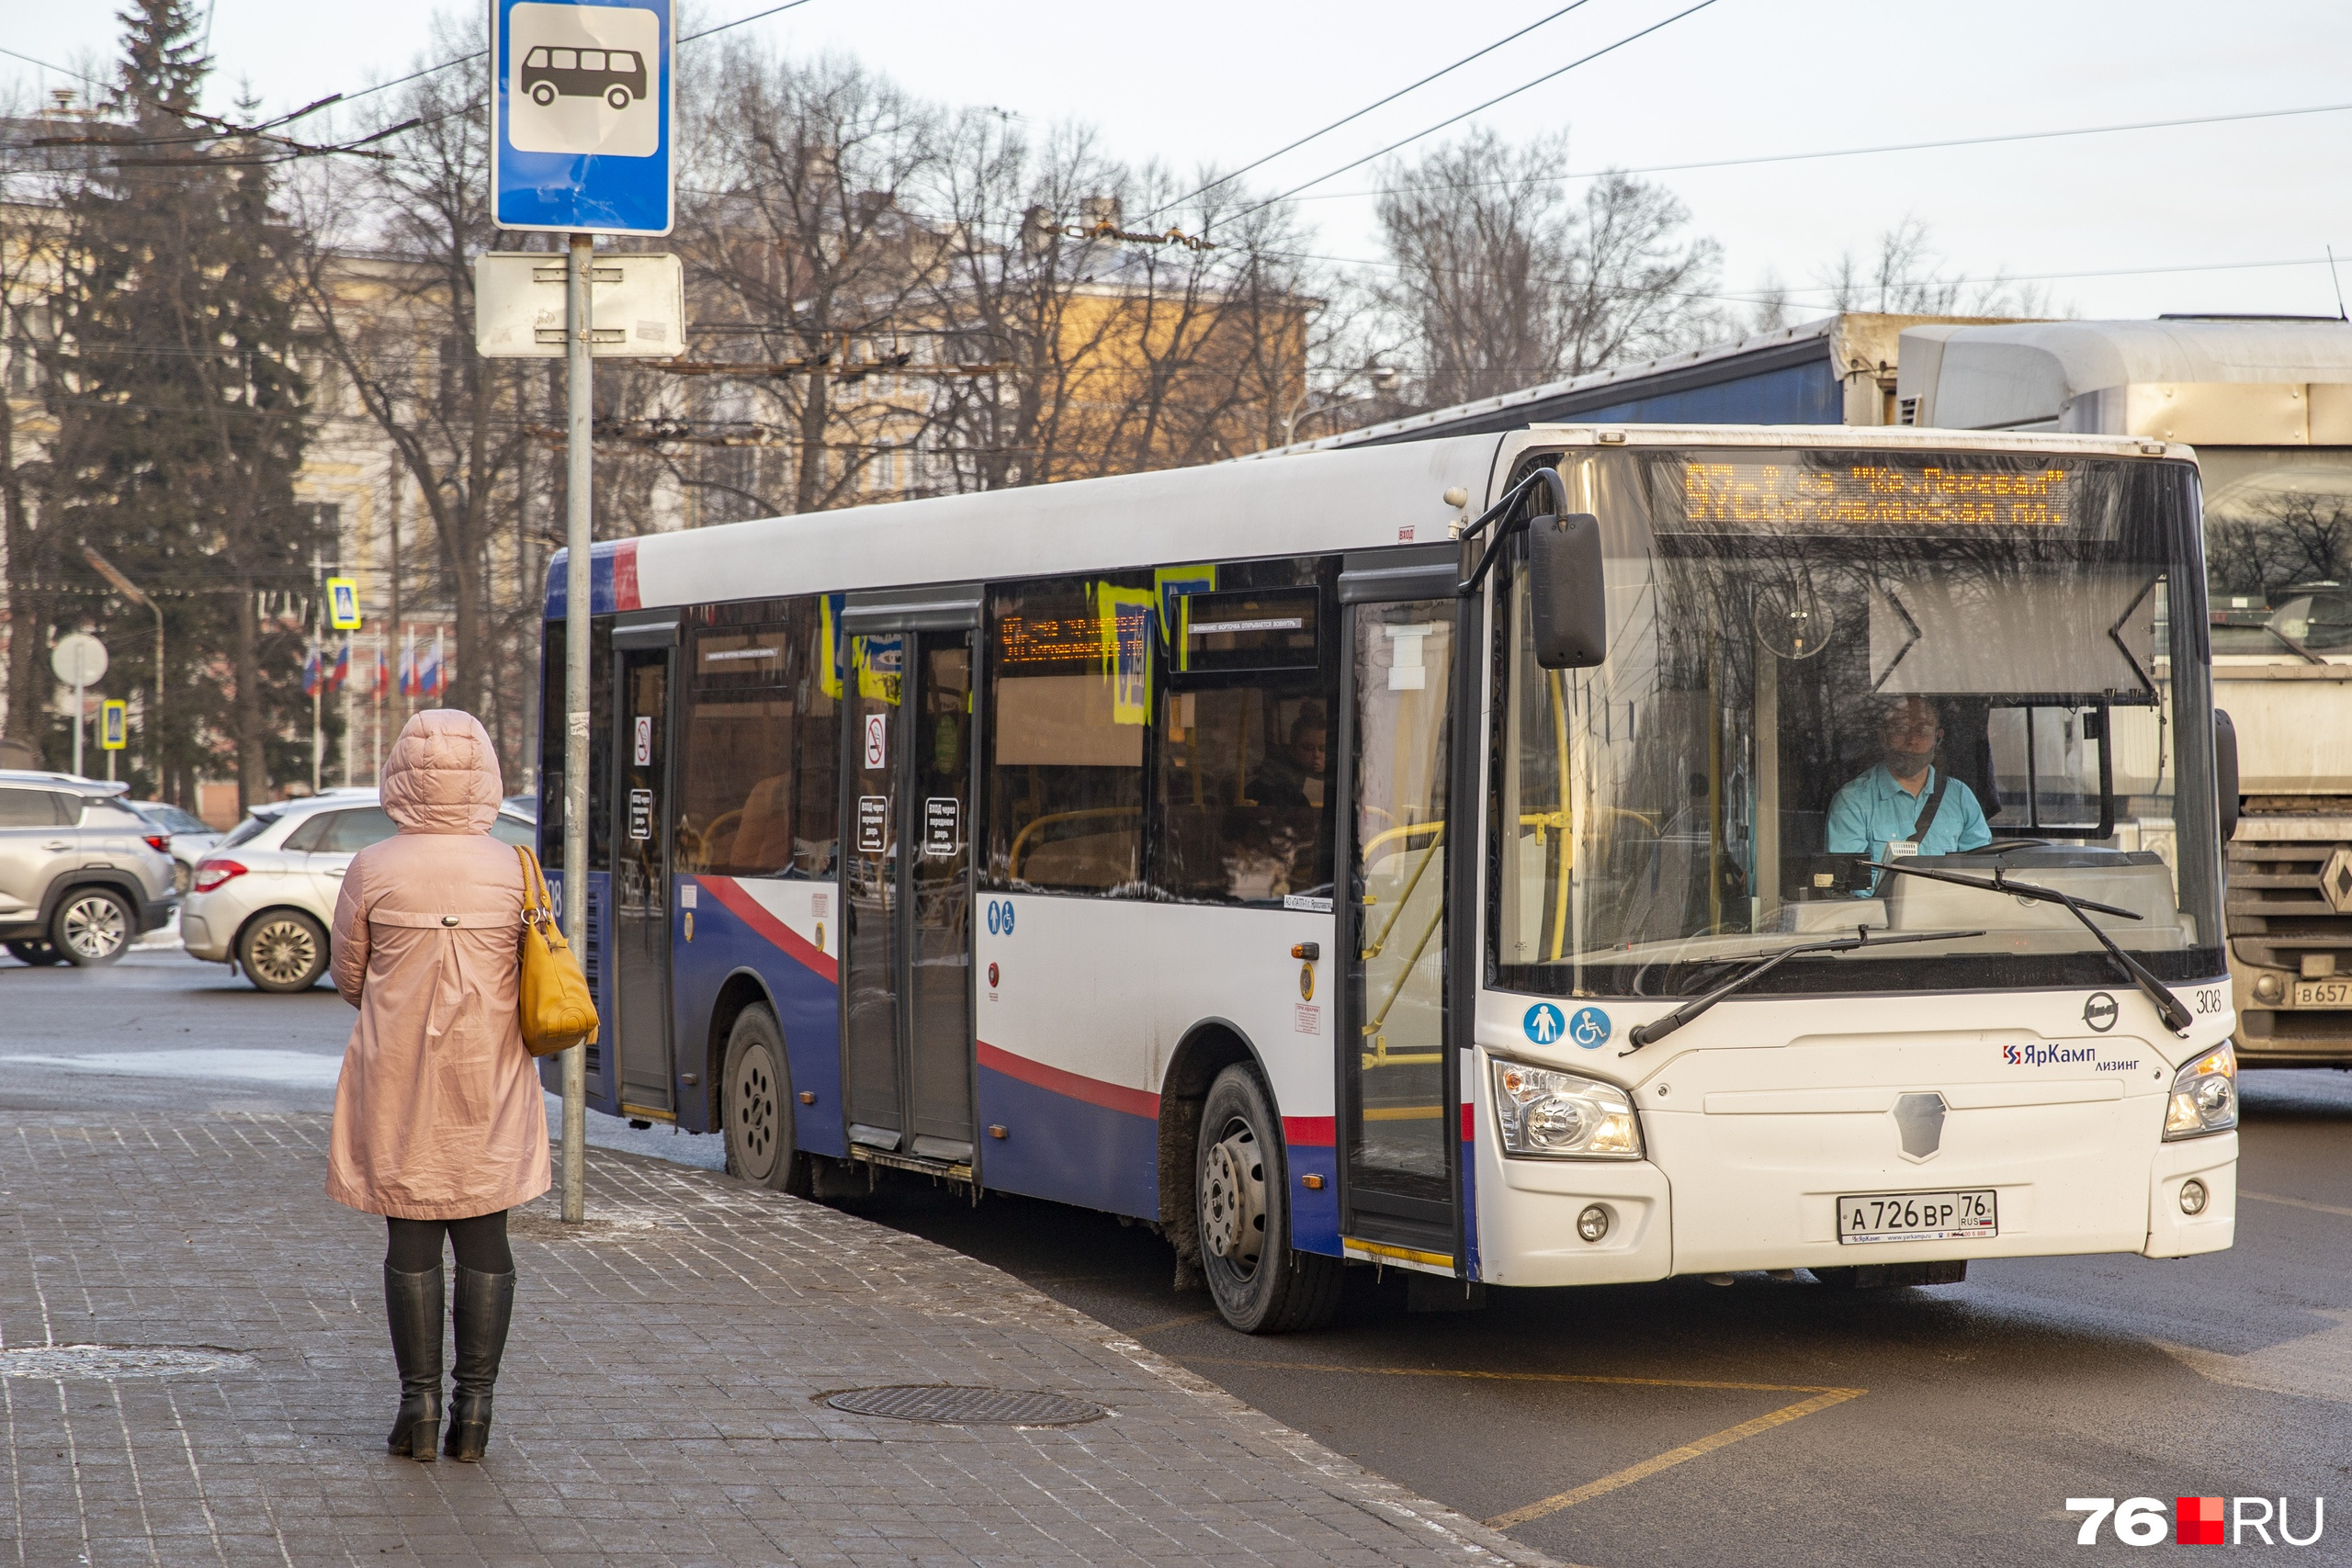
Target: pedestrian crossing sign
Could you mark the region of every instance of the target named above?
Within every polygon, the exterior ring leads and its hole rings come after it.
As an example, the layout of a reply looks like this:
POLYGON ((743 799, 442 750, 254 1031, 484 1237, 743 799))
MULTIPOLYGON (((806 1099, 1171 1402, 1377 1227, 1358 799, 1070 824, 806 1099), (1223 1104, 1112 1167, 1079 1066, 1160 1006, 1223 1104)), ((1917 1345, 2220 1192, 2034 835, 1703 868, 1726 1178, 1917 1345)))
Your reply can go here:
POLYGON ((102 703, 100 720, 100 742, 102 749, 110 751, 125 750, 126 744, 127 724, 127 704, 119 700, 107 700, 102 703))
POLYGON ((345 577, 331 577, 326 580, 329 626, 337 631, 356 631, 361 627, 362 619, 357 601, 357 586, 356 579, 345 577))

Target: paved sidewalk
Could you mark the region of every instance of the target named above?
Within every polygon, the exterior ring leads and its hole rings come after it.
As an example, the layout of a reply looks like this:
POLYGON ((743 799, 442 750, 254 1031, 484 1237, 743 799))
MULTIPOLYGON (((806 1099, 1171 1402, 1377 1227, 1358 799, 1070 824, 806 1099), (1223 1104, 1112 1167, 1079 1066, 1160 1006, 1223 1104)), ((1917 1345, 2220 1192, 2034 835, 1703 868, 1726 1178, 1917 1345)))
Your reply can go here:
POLYGON ((324 1116, 21 1115, 0 1131, 0 1398, 9 1469, 0 1483, 0 1561, 31 1564, 368 1564, 1530 1563, 1540 1554, 1370 1474, 1109 1329, 965 1257, 839 1213, 650 1159, 592 1149, 586 1234, 559 1226, 545 1201, 515 1218, 519 1296, 488 1462, 420 1466, 383 1451, 396 1392, 380 1303, 381 1225, 323 1197, 324 1116), (824 1393, 878 1385, 943 1383, 1054 1392, 1109 1407, 1105 1419, 1059 1427, 952 1427, 847 1415, 820 1403, 824 1393), (73 1346, 177 1348, 114 1358, 106 1375, 73 1346))

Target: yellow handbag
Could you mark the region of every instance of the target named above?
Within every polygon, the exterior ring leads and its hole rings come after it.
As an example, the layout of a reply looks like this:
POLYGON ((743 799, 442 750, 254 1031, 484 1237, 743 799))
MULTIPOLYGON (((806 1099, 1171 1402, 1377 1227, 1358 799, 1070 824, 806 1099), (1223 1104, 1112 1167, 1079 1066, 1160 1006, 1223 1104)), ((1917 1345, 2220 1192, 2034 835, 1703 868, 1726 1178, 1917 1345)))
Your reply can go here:
POLYGON ((544 874, 530 849, 517 845, 525 883, 524 931, 520 943, 519 1024, 524 1042, 532 1057, 545 1057, 597 1039, 598 1022, 594 999, 584 976, 555 919, 544 874))

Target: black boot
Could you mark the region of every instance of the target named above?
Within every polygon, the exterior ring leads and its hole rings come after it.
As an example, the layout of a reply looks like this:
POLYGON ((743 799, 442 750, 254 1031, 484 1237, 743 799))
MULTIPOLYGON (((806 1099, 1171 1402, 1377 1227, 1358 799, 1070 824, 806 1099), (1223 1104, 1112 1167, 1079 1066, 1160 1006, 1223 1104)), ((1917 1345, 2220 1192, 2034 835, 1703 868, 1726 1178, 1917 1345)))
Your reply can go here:
POLYGON ((455 1377, 446 1452, 452 1459, 467 1462, 480 1461, 486 1449, 492 1422, 492 1394, 511 1320, 515 1282, 515 1272, 485 1273, 460 1266, 457 1267, 454 1303, 455 1377))
POLYGON ((401 1400, 394 1427, 387 1441, 390 1452, 434 1463, 442 1418, 444 1276, 439 1265, 420 1274, 399 1271, 387 1265, 384 1273, 388 1319, 401 1384, 401 1400))

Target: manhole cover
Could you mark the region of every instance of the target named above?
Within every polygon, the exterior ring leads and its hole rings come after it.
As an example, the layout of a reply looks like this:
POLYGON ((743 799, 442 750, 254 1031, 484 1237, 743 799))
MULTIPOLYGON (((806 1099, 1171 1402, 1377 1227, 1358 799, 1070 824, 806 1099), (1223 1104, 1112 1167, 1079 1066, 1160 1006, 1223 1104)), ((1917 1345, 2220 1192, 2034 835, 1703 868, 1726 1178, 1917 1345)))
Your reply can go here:
POLYGON ((49 1379, 119 1379, 206 1375, 254 1370, 254 1359, 244 1353, 202 1347, 124 1347, 99 1345, 37 1346, 0 1351, 0 1376, 49 1379))
POLYGON ((1095 1404, 1049 1393, 988 1388, 927 1385, 885 1387, 846 1391, 826 1396, 828 1405, 850 1413, 897 1419, 947 1424, 994 1424, 1025 1426, 1077 1424, 1100 1419, 1109 1412, 1095 1404))

